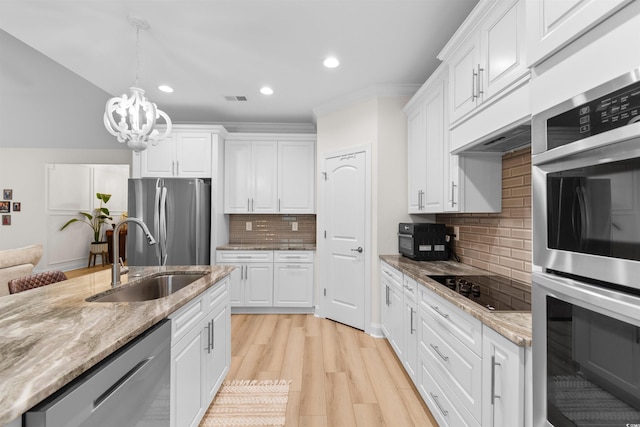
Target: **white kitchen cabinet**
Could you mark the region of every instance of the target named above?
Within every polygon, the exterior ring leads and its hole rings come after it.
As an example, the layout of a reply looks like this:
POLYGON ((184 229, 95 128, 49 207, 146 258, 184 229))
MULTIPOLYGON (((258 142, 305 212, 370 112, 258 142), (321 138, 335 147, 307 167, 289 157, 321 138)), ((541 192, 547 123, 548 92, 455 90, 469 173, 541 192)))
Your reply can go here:
POLYGON ((417 326, 418 322, 417 301, 417 292, 418 286, 416 281, 404 274, 403 281, 403 316, 402 323, 404 351, 404 358, 402 361, 404 367, 410 378, 417 384, 417 379, 418 359, 417 355, 418 349, 418 343, 417 326))
POLYGON ((526 63, 525 22, 525 9, 524 0, 482 0, 437 57, 449 64, 449 117, 452 126, 482 105, 504 91, 529 73, 526 63))
POLYGON ((168 317, 172 320, 170 415, 170 423, 171 427, 198 426, 230 367, 230 314, 228 289, 229 279, 225 279, 168 317))
POLYGON ((382 327, 386 337, 392 347, 401 361, 404 353, 403 337, 403 274, 386 263, 381 262, 381 281, 383 293, 382 298, 382 327))
POLYGON ((439 78, 442 72, 436 71, 426 84, 417 99, 410 102, 406 111, 408 119, 408 192, 409 213, 435 213, 443 211, 443 161, 447 124, 445 114, 445 104, 444 80, 439 78))
POLYGON ((273 306, 273 251, 217 251, 216 256, 218 264, 232 265, 236 267, 230 276, 231 300, 231 305, 235 307, 269 307, 273 306))
POLYGON ((483 369, 482 392, 484 400, 482 426, 487 427, 504 427, 526 425, 525 420, 525 350, 505 338, 490 328, 484 326, 483 333, 483 369))
POLYGON ((532 66, 544 60, 565 46, 621 8, 628 4, 631 0, 537 0, 526 2, 527 29, 527 65, 532 66))
POLYGON ((278 212, 284 214, 315 214, 315 141, 278 141, 278 212))
POLYGON ((140 161, 140 177, 159 177, 210 178, 212 174, 212 136, 210 132, 173 131, 171 135, 154 145, 150 143, 147 149, 139 153, 134 153, 134 162, 140 161))
POLYGON ((446 150, 444 163, 445 167, 444 193, 444 206, 443 211, 448 212, 484 213, 493 212, 501 212, 502 192, 502 153, 478 153, 466 155, 452 155, 446 150))
POLYGON ((274 251, 274 307, 313 307, 314 271, 314 251, 286 251, 274 251))
POLYGON ((277 213, 277 141, 240 141, 226 140, 225 145, 225 176, 224 209, 225 213, 277 213))
POLYGON ((293 134, 288 135, 278 134, 259 134, 237 133, 229 135, 225 142, 225 155, 224 170, 225 180, 224 209, 225 213, 254 213, 269 214, 274 213, 297 214, 315 213, 315 135, 293 134))

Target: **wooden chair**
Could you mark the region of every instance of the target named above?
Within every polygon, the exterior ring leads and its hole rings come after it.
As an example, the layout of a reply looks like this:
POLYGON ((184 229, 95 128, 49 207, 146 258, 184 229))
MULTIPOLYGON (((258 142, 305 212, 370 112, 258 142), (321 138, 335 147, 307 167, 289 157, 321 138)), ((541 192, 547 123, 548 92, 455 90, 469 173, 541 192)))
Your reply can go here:
POLYGON ((53 270, 55 271, 48 271, 27 276, 8 281, 9 293, 12 294, 39 287, 62 281, 67 279, 66 275, 61 271, 53 270))

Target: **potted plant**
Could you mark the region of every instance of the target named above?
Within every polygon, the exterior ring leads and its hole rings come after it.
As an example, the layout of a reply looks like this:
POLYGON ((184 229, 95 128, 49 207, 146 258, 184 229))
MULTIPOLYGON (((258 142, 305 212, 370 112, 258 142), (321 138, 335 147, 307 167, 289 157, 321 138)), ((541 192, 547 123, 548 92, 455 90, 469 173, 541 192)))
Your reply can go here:
POLYGON ((103 224, 108 224, 108 220, 112 220, 109 210, 103 204, 105 204, 110 200, 111 196, 110 194, 96 193, 96 196, 100 202, 100 206, 94 209, 91 213, 85 212, 78 212, 84 217, 80 219, 76 218, 71 219, 62 226, 60 230, 63 230, 72 223, 80 221, 90 226, 93 232, 93 239, 91 251, 93 253, 99 253, 106 252, 101 245, 107 245, 107 243, 100 241, 101 232, 103 224))

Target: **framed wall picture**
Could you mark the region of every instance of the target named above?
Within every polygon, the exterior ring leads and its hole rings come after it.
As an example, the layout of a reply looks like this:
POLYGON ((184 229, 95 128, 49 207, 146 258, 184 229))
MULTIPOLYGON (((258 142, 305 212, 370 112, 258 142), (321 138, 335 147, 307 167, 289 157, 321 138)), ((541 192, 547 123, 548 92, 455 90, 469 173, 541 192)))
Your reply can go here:
POLYGON ((9 213, 10 211, 10 202, 6 201, 0 201, 0 213, 9 213))
POLYGON ((2 215, 2 225, 11 225, 11 215, 2 215))
POLYGON ((15 212, 20 212, 21 210, 21 203, 19 202, 13 202, 12 211, 15 212))
POLYGON ((4 189, 3 192, 3 200, 12 200, 13 190, 11 189, 4 189))

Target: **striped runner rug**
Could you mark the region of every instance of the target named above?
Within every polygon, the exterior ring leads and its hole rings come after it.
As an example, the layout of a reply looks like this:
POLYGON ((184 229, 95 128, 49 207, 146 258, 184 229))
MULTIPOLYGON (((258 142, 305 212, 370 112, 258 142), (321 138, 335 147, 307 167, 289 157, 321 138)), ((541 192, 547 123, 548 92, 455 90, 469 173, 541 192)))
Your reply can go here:
POLYGON ((269 380, 260 381, 254 380, 234 380, 224 382, 202 420, 199 427, 242 426, 284 426, 290 381, 284 380, 273 381, 269 380))

